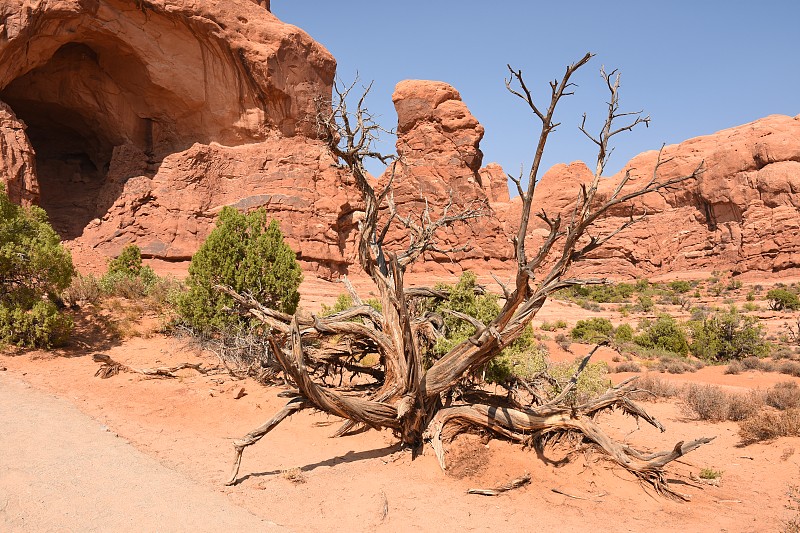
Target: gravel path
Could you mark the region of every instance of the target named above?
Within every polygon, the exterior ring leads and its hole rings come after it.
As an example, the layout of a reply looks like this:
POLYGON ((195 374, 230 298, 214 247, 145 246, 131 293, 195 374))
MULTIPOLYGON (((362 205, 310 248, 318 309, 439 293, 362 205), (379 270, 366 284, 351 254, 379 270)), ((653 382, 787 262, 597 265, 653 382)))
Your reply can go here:
POLYGON ((133 531, 163 532, 180 531, 285 531, 285 529, 259 518, 234 504, 225 496, 161 465, 111 433, 97 421, 80 412, 67 401, 39 391, 4 372, 0 372, 0 532, 133 531))

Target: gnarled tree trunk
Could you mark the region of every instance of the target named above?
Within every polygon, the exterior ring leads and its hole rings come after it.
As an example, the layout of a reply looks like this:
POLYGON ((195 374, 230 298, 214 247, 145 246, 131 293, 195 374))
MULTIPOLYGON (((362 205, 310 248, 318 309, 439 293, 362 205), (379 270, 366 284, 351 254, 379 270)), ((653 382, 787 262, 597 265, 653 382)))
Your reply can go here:
MULTIPOLYGON (((552 292, 574 284, 598 283, 604 280, 566 278, 569 267, 639 219, 633 217, 614 231, 600 236, 588 236, 587 229, 611 207, 696 177, 703 170, 699 167, 689 175, 662 181, 657 177, 661 161, 654 167, 651 181, 631 191, 626 175, 608 198, 599 201, 597 192, 612 137, 650 119, 637 116, 630 122, 618 128, 615 121, 630 114, 618 111, 619 75, 602 73, 610 94, 607 117, 597 138, 581 128, 599 148, 594 180, 581 189, 569 221, 550 217, 543 211, 537 214, 550 228, 549 235, 533 258, 527 255, 526 240, 539 168, 549 134, 556 128, 553 118, 558 102, 570 93, 570 77, 592 57, 588 54, 567 68, 563 77, 550 84, 550 101, 546 111, 537 107, 520 71, 511 70, 507 88, 526 103, 542 124, 534 159, 524 189, 521 176, 513 179, 524 204, 515 241, 517 272, 513 288, 501 285, 505 302, 498 315, 487 324, 465 316, 477 328, 474 335, 425 368, 419 332, 426 321, 410 313, 409 299, 420 294, 437 296, 433 290, 406 291, 403 279, 407 266, 435 247, 437 229, 483 215, 482 206, 469 206, 454 213, 450 204, 436 221, 427 208, 418 221, 395 212, 390 183, 378 193, 372 188, 364 168, 364 158, 375 157, 395 168, 404 163, 371 151, 371 143, 378 129, 363 105, 366 93, 361 97, 353 114, 346 109, 351 86, 343 91, 336 89, 338 101, 320 106, 319 125, 334 157, 349 169, 363 197, 365 216, 361 222, 357 253, 362 268, 376 284, 382 309, 380 313, 363 304, 353 290, 354 308, 325 318, 301 319, 272 311, 246 296, 223 288, 249 313, 273 328, 270 343, 279 363, 298 388, 299 396, 291 400, 275 417, 234 444, 236 456, 229 484, 235 483, 243 450, 257 441, 293 412, 311 407, 348 420, 337 434, 342 434, 358 425, 395 430, 402 442, 417 451, 427 440, 437 455, 442 468, 446 468, 444 445, 459 431, 476 426, 513 440, 525 440, 533 434, 575 433, 592 442, 619 465, 654 485, 662 494, 677 495, 666 485, 662 467, 712 439, 701 438, 657 454, 646 454, 612 440, 593 419, 598 412, 618 408, 663 430, 663 426, 629 398, 637 389, 630 379, 583 405, 570 405, 566 395, 575 384, 577 374, 563 392, 554 398, 527 408, 469 403, 449 405, 453 389, 520 337, 552 292), (309 371, 308 342, 344 337, 380 355, 381 369, 372 391, 359 397, 318 384, 309 371), (401 223, 410 233, 408 250, 385 251, 383 240, 391 223, 401 223)), ((343 352, 329 349, 329 355, 343 352)))

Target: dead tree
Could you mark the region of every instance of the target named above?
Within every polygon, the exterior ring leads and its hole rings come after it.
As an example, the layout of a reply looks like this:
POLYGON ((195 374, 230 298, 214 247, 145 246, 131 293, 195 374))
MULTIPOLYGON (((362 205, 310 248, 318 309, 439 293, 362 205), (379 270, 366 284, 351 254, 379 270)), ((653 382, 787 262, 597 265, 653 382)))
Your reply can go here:
POLYGON ((600 133, 594 137, 586 130, 585 119, 580 129, 599 147, 593 181, 582 186, 569 216, 551 215, 542 210, 535 215, 547 224, 551 231, 534 255, 526 247, 536 184, 548 136, 560 125, 552 121, 559 101, 572 93, 571 77, 592 58, 588 54, 567 68, 562 78, 551 82, 547 108, 538 106, 520 71, 511 69, 505 86, 528 106, 542 126, 526 185, 521 177, 512 177, 524 206, 514 242, 517 271, 512 287, 501 285, 505 302, 497 316, 487 324, 465 316, 477 328, 474 335, 425 368, 419 331, 426 321, 409 312, 412 293, 404 287, 404 273, 410 264, 432 250, 437 250, 436 230, 481 215, 477 209, 447 210, 438 220, 431 216, 430 207, 418 221, 398 216, 391 198, 391 182, 376 191, 363 166, 366 158, 378 158, 392 169, 402 163, 371 150, 378 128, 364 106, 364 93, 351 113, 347 108, 348 89, 335 88, 337 100, 327 105, 317 118, 321 132, 336 160, 349 171, 362 195, 364 214, 359 227, 358 256, 361 267, 375 281, 383 312, 364 305, 353 290, 354 308, 325 318, 290 316, 265 308, 251 298, 228 291, 246 311, 272 328, 271 346, 282 368, 296 385, 299 393, 276 416, 235 443, 235 464, 228 483, 235 483, 244 449, 259 440, 290 414, 309 407, 346 419, 339 435, 359 425, 371 428, 390 428, 416 453, 426 441, 446 468, 444 445, 459 432, 476 427, 516 441, 527 441, 533 436, 577 434, 590 441, 615 462, 666 495, 679 496, 668 487, 662 470, 666 464, 708 442, 709 438, 677 443, 672 450, 649 455, 609 438, 595 420, 597 413, 617 408, 664 431, 660 423, 629 398, 638 389, 631 379, 578 406, 566 401, 578 375, 558 394, 528 406, 503 404, 498 401, 475 403, 464 399, 453 404, 452 390, 520 337, 552 292, 577 284, 598 283, 604 280, 568 278, 569 268, 645 215, 634 216, 606 234, 590 235, 589 229, 610 208, 699 176, 701 166, 689 175, 660 180, 661 157, 646 183, 632 183, 627 173, 610 193, 601 198, 597 193, 613 137, 650 120, 639 113, 624 113, 619 110, 619 74, 601 71, 609 92, 608 110, 600 133), (354 340, 380 355, 381 377, 367 393, 354 394, 316 383, 310 365, 323 339, 354 340), (387 250, 383 243, 391 224, 400 222, 410 233, 407 249, 387 250))

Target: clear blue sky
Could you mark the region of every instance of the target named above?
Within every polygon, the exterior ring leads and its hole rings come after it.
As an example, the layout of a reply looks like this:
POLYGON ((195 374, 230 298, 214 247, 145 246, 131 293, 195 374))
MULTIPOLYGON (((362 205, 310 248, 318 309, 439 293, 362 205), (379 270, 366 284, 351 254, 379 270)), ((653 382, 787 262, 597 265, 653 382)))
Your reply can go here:
MULTIPOLYGON (((591 1, 577 0, 563 2, 442 0, 387 2, 376 0, 325 1, 272 0, 272 12, 281 19, 301 27, 330 50, 337 60, 339 76, 349 83, 358 72, 363 81, 375 80, 369 106, 387 128, 397 125, 391 95, 396 82, 405 79, 442 80, 455 86, 470 109, 487 130, 483 141, 484 163, 497 161, 509 172, 518 173, 521 163, 528 167, 532 159, 537 121, 518 99, 509 94, 503 85, 507 63, 524 71, 528 85, 546 101, 549 80, 561 75, 566 65, 591 50, 597 56, 575 76, 577 94, 566 100, 557 119, 563 123, 550 142, 544 169, 556 163, 576 160, 595 161, 593 146, 576 130, 584 110, 596 130, 602 117, 607 93, 598 74, 601 66, 622 71, 622 108, 632 111, 642 109, 653 118, 650 126, 620 137, 606 174, 616 171, 635 154, 744 123, 771 114, 800 115, 800 0, 591 1)), ((394 139, 386 137, 383 151, 393 149, 394 139)))

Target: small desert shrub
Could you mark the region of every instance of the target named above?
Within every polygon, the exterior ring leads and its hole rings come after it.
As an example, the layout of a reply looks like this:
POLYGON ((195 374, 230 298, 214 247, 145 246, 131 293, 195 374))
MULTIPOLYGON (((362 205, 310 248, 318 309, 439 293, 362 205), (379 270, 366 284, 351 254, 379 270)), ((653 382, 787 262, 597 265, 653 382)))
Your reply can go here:
POLYGON ((573 340, 590 343, 594 343, 609 339, 614 329, 613 325, 607 318, 592 318, 585 320, 579 320, 569 334, 573 340))
POLYGON ((800 299, 797 294, 784 288, 775 288, 768 291, 766 295, 770 309, 775 311, 790 310, 795 310, 800 309, 800 299))
MULTIPOLYGON (((345 311, 353 307, 354 303, 351 296, 343 293, 339 295, 333 306, 329 306, 323 303, 321 307, 320 316, 324 317, 345 311)), ((364 300, 364 304, 371 306, 374 309, 380 313, 382 306, 379 300, 371 297, 370 299, 364 300)), ((350 319, 351 321, 363 323, 363 318, 356 318, 350 319)))
POLYGON ((239 213, 235 208, 225 206, 221 211, 215 227, 192 259, 186 284, 189 290, 178 301, 178 312, 185 324, 199 331, 206 331, 242 326, 252 323, 251 319, 228 312, 233 306, 232 298, 214 288, 215 285, 226 285, 238 292, 248 292, 263 305, 290 314, 296 310, 300 297, 298 290, 302 277, 302 272, 293 251, 284 241, 278 222, 274 220, 268 223, 266 210, 262 208, 247 214, 239 213))
POLYGON ((625 343, 632 342, 634 337, 634 331, 632 327, 628 324, 622 324, 616 328, 614 332, 614 341, 617 343, 625 343))
POLYGON ((306 483, 306 479, 301 469, 297 467, 281 471, 281 477, 295 484, 301 484, 306 483))
POLYGON ((689 350, 689 345, 683 328, 675 319, 668 315, 660 315, 657 320, 644 326, 642 333, 634 337, 634 342, 638 345, 647 348, 659 348, 674 353, 682 355, 686 355, 689 350))
POLYGON ((692 334, 691 350, 694 355, 702 359, 712 361, 726 361, 732 359, 739 359, 749 356, 763 357, 769 354, 771 345, 766 341, 764 330, 756 317, 742 315, 732 310, 724 312, 719 312, 703 320, 690 322, 690 327, 692 334))
POLYGON ((558 329, 563 329, 567 327, 566 321, 562 320, 558 320, 552 323, 545 321, 541 324, 540 329, 547 331, 555 331, 558 329))
MULTIPOLYGON (((475 333, 476 329, 472 324, 446 312, 447 310, 456 311, 473 317, 487 324, 497 316, 500 310, 496 296, 489 293, 479 294, 477 278, 473 272, 465 271, 455 285, 451 286, 440 284, 435 287, 449 294, 446 299, 428 299, 421 304, 421 313, 434 312, 442 316, 444 324, 444 334, 428 352, 424 354, 424 361, 427 366, 459 344, 465 341, 475 333)), ((483 371, 484 379, 489 382, 502 384, 513 375, 522 379, 527 379, 527 372, 534 373, 533 369, 539 366, 538 359, 544 360, 546 349, 536 346, 536 340, 532 327, 527 326, 520 337, 487 364, 483 371)), ((379 307, 379 302, 368 303, 371 305, 379 307)))
MULTIPOLYGON (((437 357, 445 354, 457 345, 471 337, 477 329, 470 323, 446 312, 448 310, 462 313, 478 319, 483 323, 487 324, 496 317, 500 310, 496 296, 490 293, 476 294, 477 278, 473 272, 465 271, 455 285, 437 284, 435 288, 443 291, 448 294, 447 298, 439 300, 429 299, 422 304, 421 313, 434 312, 442 316, 444 323, 444 336, 438 340, 434 348, 434 353, 437 357)), ((520 342, 527 342, 526 348, 532 345, 533 335, 529 327, 524 336, 525 340, 520 342)))
POLYGON ((483 378, 489 383, 505 384, 512 376, 527 381, 533 379, 547 368, 547 351, 541 346, 526 350, 505 350, 487 364, 483 378))
POLYGON ((672 290, 677 293, 686 293, 691 290, 692 286, 689 281, 681 280, 677 280, 670 283, 669 285, 672 290))
POLYGON ((655 309, 655 305, 652 298, 647 295, 641 294, 637 297, 637 301, 633 308, 637 311, 645 313, 651 312, 655 309))
POLYGON ((662 357, 659 361, 658 365, 654 368, 660 372, 664 372, 672 374, 677 374, 692 373, 698 370, 697 366, 686 360, 677 358, 673 356, 666 357, 662 357))
POLYGON ((794 382, 789 381, 776 384, 765 392, 763 397, 766 404, 779 410, 785 410, 795 408, 800 408, 800 387, 794 382))
POLYGON ((737 375, 746 370, 746 369, 742 362, 737 360, 733 360, 726 368, 723 374, 737 375))
POLYGON ((797 361, 785 360, 778 365, 778 370, 780 373, 790 375, 794 377, 800 377, 800 362, 797 361))
POLYGON ((59 295, 68 287, 75 272, 70 253, 62 245, 58 235, 49 224, 45 211, 36 206, 25 208, 12 203, 5 192, 4 186, 0 183, 0 342, 29 347, 48 347, 65 343, 73 327, 71 317, 61 313, 59 295))
POLYGON ((765 411, 755 416, 750 417, 740 423, 740 427, 739 434, 743 444, 751 444, 757 442, 772 440, 784 436, 800 436, 800 409, 795 408, 784 411, 765 411))
POLYGON ((771 352, 771 357, 775 360, 793 359, 794 357, 792 350, 786 346, 777 345, 771 352))
POLYGON ((716 479, 722 476, 722 471, 715 470, 711 468, 704 468, 700 470, 698 477, 701 479, 710 480, 716 479))
POLYGON ((353 301, 350 295, 342 293, 338 296, 336 301, 332 307, 325 304, 321 306, 320 316, 328 316, 347 310, 353 306, 353 301))
POLYGON ((727 393, 718 387, 710 385, 689 384, 685 389, 683 399, 686 409, 697 416, 701 420, 719 422, 728 420, 733 421, 739 421, 747 419, 757 413, 761 405, 760 399, 755 395, 750 395, 727 393))
POLYGON ((759 310, 759 306, 753 302, 747 302, 743 305, 743 309, 748 312, 754 312, 759 310))
POLYGON ((79 273, 73 277, 70 286, 61 294, 64 301, 71 304, 76 304, 80 302, 95 303, 101 298, 103 292, 98 278, 91 274, 84 275, 79 273))
POLYGON ((618 373, 623 372, 640 372, 641 368, 639 364, 633 361, 626 361, 628 362, 623 362, 617 365, 613 370, 618 373))
MULTIPOLYGON (((575 405, 583 403, 605 392, 611 385, 608 375, 608 365, 604 362, 588 363, 579 377, 574 390, 568 396, 567 403, 575 405)), ((552 393, 558 394, 574 375, 580 363, 581 357, 570 363, 553 363, 548 369, 549 373, 559 384, 552 393)))
POLYGON ((632 397, 637 400, 643 400, 665 398, 672 398, 678 395, 681 391, 682 387, 664 379, 656 374, 651 373, 647 373, 636 381, 637 388, 645 392, 635 393, 632 397))
POLYGON ((558 333, 555 338, 555 342, 565 351, 569 351, 571 346, 571 342, 570 337, 562 333, 558 333))
POLYGON ((73 326, 72 320, 68 315, 62 314, 53 302, 46 300, 38 300, 29 309, 0 306, 0 340, 22 347, 47 347, 63 345, 68 339, 73 326))
POLYGON ((594 312, 598 312, 602 311, 602 307, 598 303, 585 300, 578 300, 577 302, 580 307, 587 310, 594 312))
POLYGON ((741 365, 744 370, 761 370, 764 366, 764 362, 759 358, 754 356, 750 356, 743 359, 739 361, 741 365))
POLYGON ((106 273, 100 278, 99 283, 102 293, 108 296, 120 297, 132 300, 147 297, 151 287, 158 281, 158 277, 150 267, 142 264, 141 251, 137 245, 133 244, 124 247, 119 256, 110 261, 106 273))
POLYGON ((742 288, 743 284, 740 280, 737 280, 731 279, 726 287, 726 291, 733 291, 738 290, 742 288))

